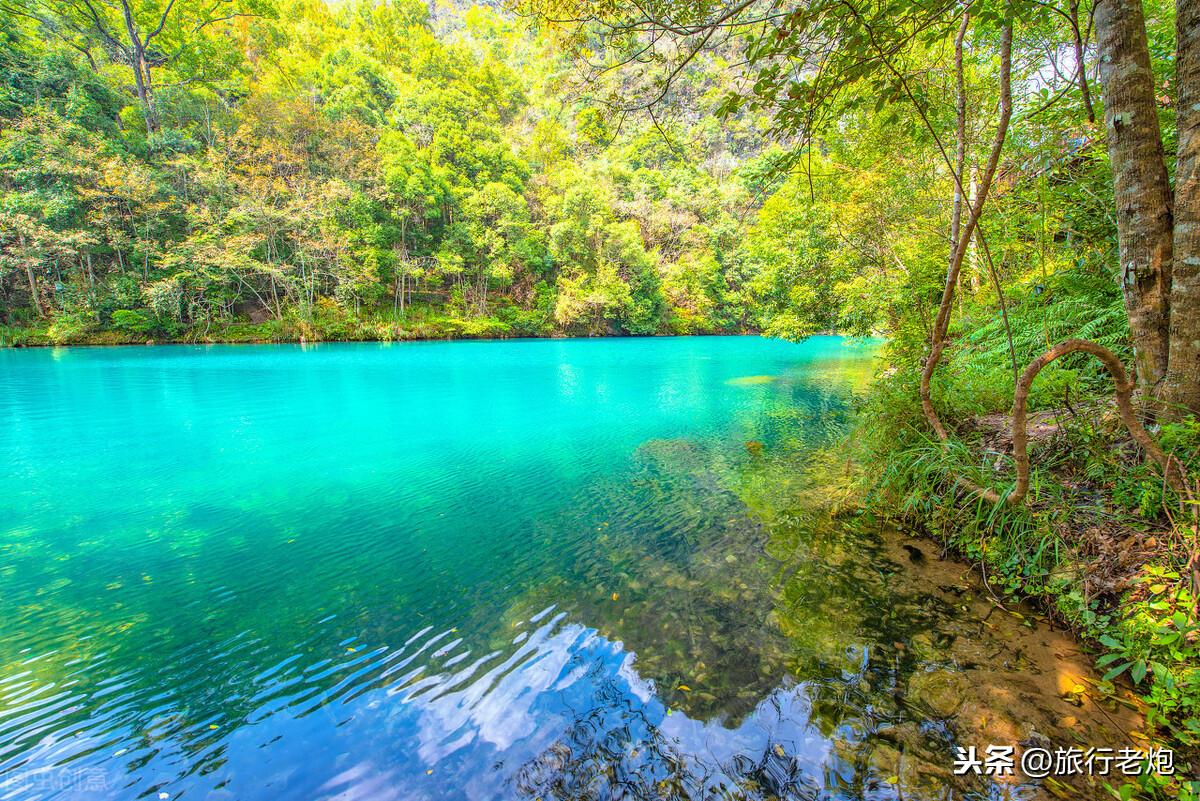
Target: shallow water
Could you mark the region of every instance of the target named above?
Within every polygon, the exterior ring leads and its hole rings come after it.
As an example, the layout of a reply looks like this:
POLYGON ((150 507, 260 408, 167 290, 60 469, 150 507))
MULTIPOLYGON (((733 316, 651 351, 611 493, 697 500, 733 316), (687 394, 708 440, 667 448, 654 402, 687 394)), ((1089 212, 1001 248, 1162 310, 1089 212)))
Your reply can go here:
MULTIPOLYGON (((1013 673, 1059 672, 1069 642, 1046 633, 990 632, 978 590, 965 575, 919 574, 888 534, 831 519, 805 468, 843 432, 850 404, 872 375, 872 347, 828 336, 797 344, 741 337, 238 347, 234 346, 0 351, 0 708, 0 798, 424 799, 559 798, 992 798, 1030 788, 956 785, 944 774, 968 716, 1012 704, 980 689, 1012 690, 989 666, 960 688, 953 716, 930 707, 911 686, 914 675, 968 674, 1016 646, 1013 673), (886 749, 922 757, 899 764, 886 749)), ((1038 715, 1055 720, 1053 681, 1025 691, 1049 699, 1038 715)), ((1028 736, 1009 708, 1010 737, 1028 736)))

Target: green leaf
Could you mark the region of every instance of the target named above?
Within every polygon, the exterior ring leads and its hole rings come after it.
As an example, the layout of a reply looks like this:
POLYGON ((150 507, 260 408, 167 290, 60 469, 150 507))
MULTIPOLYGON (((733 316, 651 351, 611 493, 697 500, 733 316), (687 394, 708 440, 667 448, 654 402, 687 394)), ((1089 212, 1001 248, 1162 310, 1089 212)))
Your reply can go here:
POLYGON ((1103 681, 1110 681, 1118 676, 1133 665, 1133 662, 1126 662, 1119 666, 1110 670, 1102 678, 1103 681))

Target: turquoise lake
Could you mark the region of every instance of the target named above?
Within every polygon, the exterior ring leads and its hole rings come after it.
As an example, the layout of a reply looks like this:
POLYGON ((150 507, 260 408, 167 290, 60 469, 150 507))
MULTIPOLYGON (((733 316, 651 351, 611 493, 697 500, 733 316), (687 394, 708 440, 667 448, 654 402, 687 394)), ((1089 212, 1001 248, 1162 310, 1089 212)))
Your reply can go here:
POLYGON ((882 720, 909 714, 894 701, 898 657, 891 644, 932 626, 928 607, 898 602, 876 542, 815 524, 802 510, 806 467, 844 433, 849 409, 874 371, 873 344, 822 336, 797 344, 754 337, 12 350, 0 355, 0 798, 124 799, 894 798, 896 790, 846 754, 882 720))

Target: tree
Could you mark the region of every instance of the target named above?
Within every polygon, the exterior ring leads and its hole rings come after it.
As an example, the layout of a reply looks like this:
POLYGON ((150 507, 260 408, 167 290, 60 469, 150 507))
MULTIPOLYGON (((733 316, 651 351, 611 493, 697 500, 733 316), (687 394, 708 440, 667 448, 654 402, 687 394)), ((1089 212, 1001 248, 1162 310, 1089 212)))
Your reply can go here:
POLYGON ((1154 391, 1167 374, 1169 361, 1170 300, 1172 277, 1172 200, 1161 137, 1141 0, 1099 0, 1096 5, 1096 22, 1108 148, 1112 164, 1119 239, 1120 278, 1134 343, 1137 379, 1144 390, 1154 391))
MULTIPOLYGON (((1 5, 8 13, 29 16, 37 20, 48 33, 65 40, 92 60, 91 49, 96 45, 114 52, 133 74, 136 94, 141 104, 147 134, 155 134, 159 128, 159 113, 156 109, 153 70, 175 64, 184 56, 192 54, 207 28, 242 17, 255 16, 267 9, 261 0, 219 0, 211 4, 192 0, 68 0, 35 0, 28 11, 1 5)), ((199 74, 188 78, 203 78, 204 65, 192 65, 199 74)), ((212 59, 206 59, 206 66, 213 67, 212 59)))
POLYGON ((493 281, 507 286, 533 257, 529 234, 529 214, 525 200, 504 183, 490 182, 464 200, 460 217, 448 239, 456 262, 468 265, 473 278, 470 289, 469 305, 479 314, 487 313, 488 288, 493 281))
POLYGON ((1179 2, 1176 9, 1177 151, 1173 223, 1170 344, 1165 396, 1169 403, 1192 412, 1200 411, 1200 10, 1195 3, 1179 2))

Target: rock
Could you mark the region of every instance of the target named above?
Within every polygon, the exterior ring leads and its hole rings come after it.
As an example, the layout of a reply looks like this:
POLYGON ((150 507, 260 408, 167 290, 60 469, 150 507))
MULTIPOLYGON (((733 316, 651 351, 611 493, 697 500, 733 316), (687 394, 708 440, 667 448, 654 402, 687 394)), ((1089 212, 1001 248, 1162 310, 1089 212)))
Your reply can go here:
POLYGON ((833 741, 833 751, 840 761, 849 765, 853 765, 857 761, 858 746, 843 739, 838 738, 833 741))
POLYGON ((924 739, 918 723, 911 721, 898 724, 881 726, 874 735, 877 739, 889 742, 906 751, 922 750, 924 746, 924 739))
POLYGON ((880 742, 872 749, 867 759, 867 763, 871 772, 886 783, 899 786, 903 793, 902 797, 923 798, 944 797, 943 791, 950 777, 949 771, 942 767, 924 759, 907 746, 901 750, 887 743, 880 742))
POLYGON ((909 752, 905 752, 901 761, 898 784, 904 798, 929 798, 946 797, 945 793, 951 774, 946 768, 920 758, 909 752))
POLYGON ((910 679, 908 686, 907 703, 936 718, 948 718, 954 716, 963 705, 968 685, 967 680, 962 674, 943 669, 938 669, 914 674, 910 679))
POLYGON ((898 776, 900 767, 900 754, 899 750, 889 745, 881 743, 872 750, 868 758, 868 764, 875 773, 885 779, 898 776))
POLYGON ((914 654, 923 659, 930 659, 935 651, 934 640, 932 635, 928 632, 920 632, 911 639, 911 647, 914 654))

